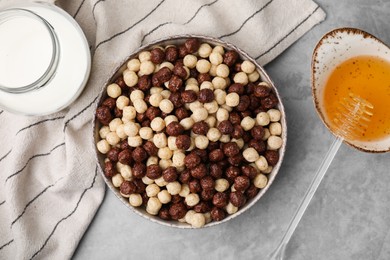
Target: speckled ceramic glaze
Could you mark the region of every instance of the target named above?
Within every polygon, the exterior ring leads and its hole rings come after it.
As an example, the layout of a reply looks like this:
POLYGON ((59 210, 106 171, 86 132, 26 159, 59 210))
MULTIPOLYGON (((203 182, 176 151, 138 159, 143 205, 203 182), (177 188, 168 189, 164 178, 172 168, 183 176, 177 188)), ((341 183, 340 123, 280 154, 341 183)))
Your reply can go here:
MULTIPOLYGON (((338 28, 324 35, 315 47, 312 59, 312 91, 316 109, 323 123, 330 129, 327 116, 323 113, 323 94, 326 83, 330 75, 337 65, 353 57, 364 55, 376 56, 381 58, 390 62, 390 50, 388 46, 372 35, 359 29, 351 28, 338 28)), ((380 141, 362 142, 364 141, 345 141, 350 145, 362 151, 375 153, 382 152, 386 152, 390 151, 390 136, 380 141)))
MULTIPOLYGON (((125 70, 127 61, 130 59, 134 58, 142 51, 151 49, 155 45, 183 44, 187 38, 197 38, 212 45, 222 45, 225 49, 237 51, 240 55, 241 59, 249 60, 255 64, 262 80, 270 84, 274 90, 279 100, 281 100, 277 90, 274 86, 274 84, 262 67, 258 64, 244 52, 230 44, 219 40, 208 37, 191 35, 180 35, 159 40, 142 47, 125 59, 103 88, 99 100, 98 105, 107 97, 106 90, 107 85, 119 76, 125 70)), ((271 185, 281 165, 284 155, 286 146, 287 134, 286 118, 284 108, 281 102, 279 102, 278 109, 280 110, 281 114, 282 136, 283 144, 279 151, 280 155, 280 159, 268 176, 268 183, 265 188, 261 189, 260 192, 236 213, 228 216, 223 220, 218 222, 214 221, 204 226, 205 227, 213 226, 220 223, 226 222, 242 213, 252 206, 257 201, 261 198, 271 185)), ((135 208, 130 205, 127 198, 122 197, 118 189, 113 186, 110 180, 107 180, 103 173, 103 177, 106 183, 111 190, 125 205, 137 214, 145 218, 154 222, 168 226, 182 228, 192 228, 192 226, 188 224, 175 221, 166 221, 159 218, 159 217, 150 215, 142 208, 135 208)), ((93 128, 94 146, 96 149, 96 144, 99 140, 99 124, 94 118, 93 128)), ((98 162, 102 173, 104 168, 104 160, 105 156, 101 154, 95 149, 98 162)), ((97 106, 95 108, 96 111, 97 106)))

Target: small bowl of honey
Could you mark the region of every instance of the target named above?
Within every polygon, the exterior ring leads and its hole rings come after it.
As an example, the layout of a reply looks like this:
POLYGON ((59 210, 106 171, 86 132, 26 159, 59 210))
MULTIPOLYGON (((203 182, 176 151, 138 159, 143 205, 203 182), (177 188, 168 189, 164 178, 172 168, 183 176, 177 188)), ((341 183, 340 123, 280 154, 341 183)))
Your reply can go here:
POLYGON ((345 141, 350 145, 362 151, 377 153, 390 151, 390 48, 380 40, 374 36, 364 31, 353 28, 339 28, 329 32, 322 37, 314 49, 312 61, 312 90, 315 106, 321 119, 328 129, 332 132, 338 127, 332 119, 338 114, 337 105, 351 93, 360 97, 370 102, 373 106, 373 114, 364 132, 360 135, 345 141))

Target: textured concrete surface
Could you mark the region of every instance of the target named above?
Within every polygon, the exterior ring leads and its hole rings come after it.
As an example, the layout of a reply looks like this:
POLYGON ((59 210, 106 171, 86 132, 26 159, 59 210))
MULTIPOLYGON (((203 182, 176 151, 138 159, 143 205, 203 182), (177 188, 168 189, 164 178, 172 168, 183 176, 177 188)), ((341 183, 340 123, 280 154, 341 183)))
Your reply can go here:
MULTIPOLYGON (((200 230, 182 230, 165 227, 148 221, 132 213, 117 200, 111 192, 107 192, 105 199, 93 222, 90 226, 74 255, 76 259, 197 259, 201 257, 207 259, 267 259, 267 255, 276 247, 318 167, 330 145, 332 137, 321 123, 315 112, 311 98, 310 81, 310 64, 312 51, 315 44, 324 33, 336 27, 352 26, 368 31, 390 44, 390 28, 389 24, 390 1, 340 0, 317 0, 327 14, 327 19, 308 33, 270 64, 266 68, 281 93, 288 117, 289 137, 287 152, 284 162, 276 180, 264 197, 247 212, 227 223, 200 230)), ((287 259, 295 260, 308 259, 346 259, 383 260, 390 259, 390 165, 389 154, 365 154, 343 144, 287 248, 287 259)))

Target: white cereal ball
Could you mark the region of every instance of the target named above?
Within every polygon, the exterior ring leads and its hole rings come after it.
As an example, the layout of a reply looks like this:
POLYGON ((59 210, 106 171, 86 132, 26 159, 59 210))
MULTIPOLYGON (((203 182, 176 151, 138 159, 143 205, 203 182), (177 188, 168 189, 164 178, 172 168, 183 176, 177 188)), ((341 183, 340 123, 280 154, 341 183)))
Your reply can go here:
POLYGON ((267 111, 267 113, 269 116, 271 122, 276 122, 280 120, 281 118, 281 114, 279 110, 275 109, 271 109, 267 111))
POLYGON ((247 74, 244 72, 239 72, 237 73, 236 73, 233 79, 234 82, 236 83, 240 83, 244 85, 247 85, 249 81, 247 74))
POLYGON ((167 138, 165 134, 166 133, 158 133, 153 136, 153 142, 157 148, 162 148, 167 146, 167 138))
POLYGON ((223 47, 224 46, 218 45, 214 47, 212 52, 214 52, 218 53, 222 55, 224 55, 225 51, 223 47))
POLYGON ((149 184, 146 188, 145 190, 148 197, 153 197, 157 196, 157 195, 160 191, 160 187, 157 185, 153 183, 154 184, 149 184))
POLYGON ((251 61, 247 60, 246 60, 242 62, 241 66, 241 70, 247 74, 250 74, 255 71, 255 66, 251 61))
POLYGON ((229 134, 225 134, 227 135, 222 135, 219 140, 220 142, 225 143, 231 142, 230 141, 231 139, 229 134))
POLYGON ((139 194, 130 194, 129 198, 129 202, 131 206, 136 207, 138 207, 142 205, 142 196, 139 194))
POLYGON ((123 166, 124 168, 125 164, 123 164, 118 161, 116 164, 116 170, 120 172, 122 168, 123 166))
POLYGON ((257 151, 254 148, 250 147, 251 148, 246 148, 243 152, 243 157, 249 162, 255 162, 258 158, 259 160, 259 155, 257 151))
POLYGON ((139 100, 139 99, 143 100, 144 98, 144 92, 140 90, 136 89, 137 90, 132 91, 130 95, 130 99, 133 103, 135 100, 139 100))
POLYGON ((192 216, 191 221, 191 223, 190 223, 193 227, 198 228, 200 228, 204 226, 206 222, 205 216, 201 213, 196 213, 192 216))
POLYGON ((244 146, 244 144, 245 144, 243 139, 241 138, 237 139, 233 138, 232 140, 231 138, 231 141, 236 143, 241 150, 244 146))
POLYGON ((216 119, 220 122, 224 121, 229 119, 229 113, 226 109, 222 108, 219 108, 216 113, 216 119))
POLYGON ((121 110, 123 110, 124 107, 128 106, 130 101, 128 97, 121 95, 123 96, 119 96, 116 101, 116 106, 121 110))
POLYGON ((260 189, 264 188, 267 184, 268 180, 266 176, 266 175, 260 173, 254 178, 253 183, 255 186, 256 187, 260 189))
POLYGON ((158 157, 162 159, 168 160, 168 159, 172 158, 173 153, 172 152, 168 147, 163 147, 158 150, 158 157))
POLYGON ((264 112, 261 112, 256 115, 256 124, 261 126, 265 126, 269 124, 270 122, 270 118, 268 113, 264 112))
POLYGON ((157 215, 162 206, 162 204, 159 200, 158 198, 154 197, 151 198, 150 197, 147 203, 146 210, 149 214, 153 215, 157 215))
POLYGON ((109 125, 110 131, 116 131, 116 130, 118 126, 123 124, 122 120, 119 118, 114 118, 114 119, 110 121, 109 125))
POLYGON ((280 148, 282 146, 283 142, 282 138, 278 136, 273 136, 273 135, 269 137, 267 141, 268 147, 271 150, 276 150, 280 148))
POLYGON ((211 64, 210 70, 209 73, 212 77, 216 77, 217 75, 216 71, 217 69, 217 65, 211 64))
POLYGON ((126 135, 130 137, 137 136, 139 131, 139 125, 135 123, 130 121, 125 124, 124 125, 124 131, 126 134, 126 135))
POLYGON ((191 84, 187 84, 185 87, 185 90, 192 90, 196 92, 196 93, 200 93, 199 92, 200 89, 198 85, 190 83, 191 84))
POLYGON ((163 119, 160 117, 156 117, 151 121, 150 126, 152 130, 158 132, 162 131, 165 127, 166 125, 164 119, 163 119))
POLYGON ((225 109, 229 112, 232 112, 233 110, 233 108, 225 104, 223 105, 220 106, 220 107, 225 109))
POLYGON ((101 139, 105 139, 107 134, 111 131, 110 130, 109 126, 105 126, 101 127, 99 131, 99 135, 101 139))
POLYGON ((164 99, 160 102, 159 107, 162 112, 163 112, 168 114, 172 112, 174 108, 174 107, 173 103, 169 100, 168 99, 164 99))
POLYGON ((128 143, 130 147, 137 147, 142 145, 142 138, 139 136, 129 136, 128 139, 128 143))
POLYGON ((271 136, 270 132, 268 128, 264 128, 264 135, 262 139, 264 142, 266 140, 271 136))
POLYGON ((200 86, 200 90, 205 89, 209 89, 214 90, 214 88, 213 84, 209 81, 206 81, 202 82, 200 86))
POLYGON ((120 142, 120 139, 116 132, 111 132, 107 134, 106 139, 109 144, 113 146, 114 146, 120 142))
POLYGON ((179 150, 178 149, 176 145, 176 137, 174 136, 169 136, 167 140, 167 144, 169 149, 173 151, 179 150))
POLYGON ((184 162, 185 156, 186 155, 182 152, 176 152, 178 153, 174 153, 172 157, 172 161, 174 166, 177 167, 182 167, 186 164, 184 162))
POLYGON ((159 161, 158 157, 154 156, 150 156, 147 160, 146 165, 147 166, 155 164, 158 164, 159 162, 159 161))
POLYGON ((224 78, 228 77, 230 72, 229 67, 225 64, 219 64, 217 67, 216 72, 217 76, 224 78))
POLYGON ((191 69, 196 67, 197 66, 197 62, 198 60, 196 56, 191 54, 186 55, 183 59, 183 64, 187 67, 191 69))
POLYGON ((163 98, 161 94, 159 93, 155 93, 151 95, 149 99, 149 103, 154 107, 159 107, 160 102, 164 99, 163 98))
POLYGON ((193 223, 192 222, 192 217, 197 213, 193 210, 188 210, 184 218, 185 218, 185 222, 189 224, 193 223))
POLYGON ((151 59, 151 52, 149 51, 142 51, 138 56, 138 58, 142 64, 143 61, 150 61, 151 59))
POLYGON ((166 62, 161 63, 160 65, 160 69, 164 68, 162 67, 167 67, 168 68, 172 71, 174 69, 174 65, 171 63, 166 61, 166 62))
POLYGON ((207 60, 205 59, 202 59, 198 60, 196 64, 196 68, 199 73, 208 73, 211 67, 211 63, 207 60))
POLYGON ((216 126, 217 118, 216 120, 215 116, 209 115, 205 121, 208 125, 211 129, 212 128, 216 126))
POLYGON ((132 71, 137 72, 139 71, 141 62, 140 61, 139 59, 132 59, 127 62, 127 66, 128 70, 132 71))
POLYGON ((159 87, 153 87, 151 88, 150 89, 150 95, 157 94, 157 93, 161 93, 163 90, 163 88, 159 87))
POLYGON ((238 94, 234 92, 227 94, 226 97, 226 105, 230 107, 236 107, 239 103, 240 99, 238 94))
POLYGON ((240 125, 241 125, 242 128, 246 131, 251 130, 255 125, 255 120, 249 116, 248 116, 244 118, 243 118, 240 125))
POLYGON ((185 85, 191 85, 192 84, 198 86, 199 84, 197 80, 198 79, 192 78, 188 78, 185 83, 185 85))
POLYGON ((119 174, 114 175, 112 178, 112 182, 113 186, 118 188, 122 184, 124 180, 122 176, 120 175, 122 174, 117 173, 119 174))
POLYGON ((185 197, 190 194, 190 190, 188 184, 182 184, 181 189, 179 193, 179 196, 184 197, 185 197))
POLYGON ((207 133, 207 137, 210 141, 214 142, 218 141, 221 136, 221 132, 216 128, 210 128, 208 132, 207 133))
POLYGON ((206 136, 200 135, 196 137, 195 138, 195 146, 200 149, 205 149, 207 148, 209 143, 209 139, 206 136))
POLYGON ((124 130, 124 124, 119 125, 116 129, 116 132, 119 138, 123 139, 127 137, 127 135, 124 130))
POLYGON ((195 101, 191 103, 190 103, 189 107, 192 112, 193 112, 198 109, 201 108, 203 108, 203 104, 198 100, 195 101))
POLYGON ((214 52, 214 51, 210 54, 209 59, 211 63, 212 64, 217 66, 218 65, 222 63, 223 61, 223 57, 220 53, 216 52, 214 52))
POLYGON ((204 108, 200 108, 195 110, 194 109, 192 116, 191 116, 194 120, 195 122, 199 122, 205 120, 208 116, 208 111, 204 108))
POLYGON ((178 118, 174 115, 168 115, 170 116, 166 116, 164 119, 166 127, 167 126, 172 122, 178 122, 178 118))
POLYGON ((224 179, 225 178, 220 178, 215 181, 215 190, 219 192, 223 192, 227 190, 229 187, 230 186, 228 180, 224 179))
POLYGON ((225 208, 226 212, 231 215, 232 214, 236 213, 238 211, 238 207, 234 206, 230 201, 227 206, 225 208))
POLYGON ((140 67, 140 73, 143 75, 149 75, 153 73, 155 69, 155 64, 154 66, 153 62, 149 61, 142 61, 140 67))
POLYGON ((135 86, 138 82, 138 75, 133 71, 129 70, 125 70, 123 73, 123 79, 127 86, 131 87, 135 86))
POLYGON ((194 206, 199 203, 200 199, 198 194, 194 193, 191 193, 185 197, 185 202, 187 205, 191 207, 194 206))
POLYGON ((187 117, 189 118, 185 118, 180 121, 180 125, 182 125, 185 130, 188 130, 192 128, 195 122, 193 118, 191 117, 187 117))
POLYGON ((158 178, 153 181, 160 187, 164 187, 169 183, 167 182, 166 182, 162 176, 158 178))
POLYGON ((258 169, 263 172, 264 171, 268 168, 268 163, 265 157, 263 156, 259 156, 259 157, 255 162, 255 164, 257 168, 258 169))
POLYGON ((146 111, 148 107, 146 103, 143 99, 138 99, 134 101, 133 100, 133 105, 135 109, 137 112, 138 113, 142 113, 146 112, 146 111))
POLYGON ((157 195, 158 198, 162 204, 166 204, 170 202, 171 200, 171 195, 167 190, 164 190, 160 191, 157 195))
POLYGON ((221 77, 217 77, 219 76, 212 78, 212 83, 214 87, 214 89, 219 89, 223 90, 226 89, 227 85, 227 83, 225 79, 221 77))
MULTIPOLYGON (((171 92, 167 89, 164 90, 159 93, 162 95, 163 99, 168 99, 171 94, 171 92)), ((165 83, 168 85, 168 82, 165 83)))
POLYGON ((211 214, 210 212, 207 212, 203 214, 205 218, 205 222, 206 224, 211 222, 212 221, 211 214))
POLYGON ((274 122, 269 125, 269 130, 271 135, 281 135, 282 131, 282 128, 280 123, 278 122, 274 122))
POLYGON ((175 182, 171 182, 166 185, 167 191, 172 195, 176 195, 180 193, 181 189, 181 184, 177 181, 173 181, 175 182))
POLYGON ((121 89, 118 84, 114 83, 113 83, 109 85, 108 84, 107 91, 108 96, 113 97, 111 98, 116 98, 120 96, 122 92, 121 89))
POLYGON ((108 153, 111 147, 109 143, 108 144, 107 140, 103 139, 96 143, 97 148, 100 153, 104 154, 108 153))
POLYGON ((268 174, 272 172, 273 168, 272 166, 268 166, 266 170, 263 171, 264 174, 268 174))
POLYGON ((142 182, 147 185, 154 183, 154 180, 149 178, 150 177, 145 176, 142 178, 142 182))
POLYGON ((217 105, 221 105, 225 104, 226 100, 226 94, 227 96, 226 92, 220 89, 216 89, 215 91, 214 89, 214 93, 215 101, 219 104, 217 105))
POLYGON ((140 127, 139 133, 140 137, 145 140, 149 140, 149 139, 153 138, 153 130, 149 127, 142 127, 141 129, 140 127))
POLYGON ((136 115, 136 111, 134 107, 132 106, 125 106, 123 109, 123 118, 125 118, 127 120, 131 120, 135 119, 136 115))
POLYGON ((212 49, 210 45, 206 43, 202 43, 204 44, 201 44, 198 50, 198 55, 203 58, 208 58, 212 51, 212 49))
POLYGON ((249 82, 256 82, 258 79, 259 81, 260 75, 257 71, 256 71, 252 72, 252 73, 248 75, 248 78, 249 82))

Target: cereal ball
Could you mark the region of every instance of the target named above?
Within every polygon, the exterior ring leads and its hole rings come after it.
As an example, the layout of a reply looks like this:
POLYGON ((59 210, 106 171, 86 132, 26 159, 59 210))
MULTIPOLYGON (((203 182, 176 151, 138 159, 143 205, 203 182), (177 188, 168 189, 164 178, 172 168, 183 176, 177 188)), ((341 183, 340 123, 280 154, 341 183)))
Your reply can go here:
POLYGON ((214 89, 219 89, 224 90, 227 86, 228 85, 225 79, 226 78, 218 77, 219 76, 212 78, 212 83, 214 87, 214 89))
POLYGON ((171 115, 167 116, 164 118, 165 124, 166 125, 168 125, 172 122, 178 122, 178 118, 174 115, 171 115))
POLYGON ((224 55, 224 60, 223 62, 230 67, 231 66, 233 66, 236 62, 238 60, 239 56, 237 52, 233 50, 231 50, 227 51, 224 55))
POLYGON ((198 155, 194 153, 187 154, 184 160, 185 165, 188 169, 192 169, 194 168, 201 163, 201 159, 198 155))
POLYGON ((212 51, 214 53, 218 53, 222 55, 226 54, 225 53, 224 47, 220 45, 218 45, 214 47, 212 51))
POLYGON ((217 207, 218 208, 224 208, 228 203, 229 202, 227 193, 219 192, 218 192, 214 194, 212 201, 213 205, 217 207))
POLYGON ((176 167, 171 166, 167 168, 163 171, 162 175, 165 181, 170 182, 176 181, 176 180, 178 177, 178 175, 176 167))
POLYGON ((258 84, 258 85, 254 87, 254 95, 257 97, 263 98, 268 97, 271 91, 271 88, 268 83, 264 82, 262 82, 258 84))
POLYGON ((166 159, 167 160, 171 158, 173 154, 171 150, 167 147, 163 147, 158 150, 158 157, 162 159, 166 159))
POLYGON ((218 77, 220 77, 224 78, 228 77, 230 72, 229 67, 225 64, 220 64, 217 66, 216 73, 218 77))
POLYGON ((147 159, 146 166, 148 166, 154 164, 158 164, 159 159, 155 156, 151 156, 147 159))
POLYGON ((242 192, 236 191, 232 191, 234 192, 231 192, 229 197, 230 203, 231 203, 235 206, 239 208, 240 207, 241 207, 245 204, 246 200, 245 196, 242 192))
POLYGON ((254 162, 259 158, 259 154, 258 153, 254 148, 251 147, 246 149, 243 152, 243 157, 249 162, 254 162))
POLYGON ((192 117, 188 117, 186 118, 185 118, 180 121, 180 125, 182 125, 185 130, 188 130, 192 128, 195 122, 193 118, 192 117))
POLYGON ((186 49, 189 53, 193 53, 197 51, 200 47, 200 41, 199 43, 198 39, 192 38, 190 38, 185 41, 184 45, 186 49))
POLYGON ((261 112, 257 114, 256 119, 256 124, 261 126, 265 126, 269 124, 270 122, 270 118, 268 113, 264 112, 261 112))
POLYGON ((133 71, 129 70, 125 70, 123 73, 123 78, 126 85, 130 87, 134 87, 138 83, 138 79, 139 79, 137 74, 133 71))
POLYGON ((134 147, 138 147, 142 145, 142 138, 139 136, 129 136, 128 138, 128 142, 129 146, 134 147))
POLYGON ((132 154, 132 158, 133 156, 134 161, 139 162, 141 162, 147 159, 148 155, 144 148, 142 147, 137 147, 133 150, 132 154))
POLYGON ((149 199, 147 203, 146 210, 149 214, 153 215, 157 215, 162 206, 162 204, 158 198, 154 197, 153 197, 149 199))
POLYGON ((248 116, 247 116, 243 118, 240 125, 241 125, 242 128, 246 131, 248 131, 252 129, 255 125, 255 120, 248 116))
POLYGON ((227 93, 226 100, 226 105, 230 107, 235 107, 239 104, 240 98, 238 94, 233 92, 228 94, 227 93))
POLYGON ((143 75, 149 75, 153 73, 155 69, 155 66, 152 61, 148 60, 146 61, 142 61, 140 67, 140 73, 143 75))
POLYGON ((221 136, 221 132, 216 128, 210 128, 208 132, 207 133, 207 137, 210 141, 215 142, 219 140, 221 136))
POLYGON ((166 204, 170 202, 171 200, 171 195, 167 190, 164 190, 160 191, 157 195, 158 198, 162 204, 166 204))
POLYGON ((194 215, 195 214, 197 213, 193 210, 189 210, 186 214, 185 217, 185 221, 189 224, 191 224, 193 220, 192 219, 194 215))
POLYGON ((151 165, 147 166, 146 175, 149 178, 155 180, 160 177, 161 177, 162 172, 160 167, 159 166, 154 164, 155 165, 151 165))
POLYGON ((205 59, 202 59, 198 60, 196 64, 196 68, 199 73, 208 73, 210 69, 211 65, 209 61, 205 59))
POLYGON ((203 58, 208 58, 212 51, 212 49, 210 45, 206 43, 202 43, 204 44, 201 44, 198 50, 198 55, 203 58))
POLYGON ((169 183, 165 181, 162 176, 158 178, 153 181, 160 187, 164 187, 169 183))
POLYGON ((231 215, 232 214, 236 213, 238 211, 238 207, 234 206, 231 202, 229 202, 225 209, 227 213, 231 215))
POLYGON ((244 72, 239 72, 234 76, 233 81, 236 83, 240 83, 244 85, 247 85, 249 81, 247 74, 244 72))
POLYGON ((217 52, 214 52, 214 51, 209 55, 209 59, 211 63, 211 64, 216 65, 218 65, 222 63, 223 62, 223 58, 221 54, 217 52))
POLYGON ((140 64, 141 64, 139 59, 132 59, 127 62, 127 66, 128 70, 136 72, 138 72, 140 68, 140 64))
POLYGON ((164 99, 160 102, 159 107, 162 112, 163 112, 168 114, 172 112, 174 108, 174 107, 173 103, 169 100, 168 99, 164 99))
POLYGON ((110 144, 107 142, 108 141, 103 139, 98 142, 96 146, 97 146, 98 151, 103 154, 107 154, 110 150, 111 147, 110 144))
POLYGON ((261 171, 265 171, 268 167, 268 163, 265 157, 264 156, 260 156, 255 162, 256 167, 261 171))
POLYGON ((114 132, 115 130, 116 132, 117 127, 121 125, 122 125, 122 120, 118 118, 114 118, 109 124, 110 131, 114 132))
POLYGON ((223 108, 219 108, 216 114, 216 119, 220 122, 225 121, 229 119, 229 112, 227 110, 223 108))
POLYGON ((211 218, 215 221, 220 221, 224 219, 226 215, 225 211, 223 209, 216 207, 215 207, 211 210, 210 214, 211 212, 211 218))
POLYGON ((192 116, 191 116, 194 121, 195 122, 199 122, 204 120, 208 117, 208 113, 206 109, 204 108, 201 108, 194 110, 192 116))
POLYGON ((122 92, 120 86, 117 84, 115 83, 111 83, 113 84, 108 85, 107 89, 107 93, 109 97, 116 98, 120 96, 122 92))
POLYGON ((191 144, 191 137, 190 137, 187 135, 178 135, 176 139, 176 145, 178 149, 186 150, 190 148, 191 144))
POLYGON ((282 146, 283 142, 282 138, 278 136, 270 136, 267 141, 268 146, 269 150, 276 150, 280 148, 282 146))
POLYGON ((216 126, 217 120, 215 117, 216 116, 209 115, 204 122, 208 124, 207 125, 210 127, 208 128, 214 127, 216 126))
POLYGON ((165 67, 169 69, 171 72, 174 68, 174 65, 170 62, 166 61, 160 64, 160 69, 164 68, 165 67))
POLYGON ((200 199, 199 200, 199 195, 195 193, 191 193, 185 197, 185 202, 188 206, 192 207, 199 203, 200 199))
POLYGON ((172 195, 176 195, 180 193, 181 189, 181 184, 179 182, 175 181, 176 182, 171 182, 166 185, 167 191, 172 195))
POLYGON ((150 61, 151 59, 151 52, 149 51, 142 51, 138 56, 139 59, 141 63, 144 61, 150 61))
POLYGON ((226 100, 226 94, 227 96, 226 92, 220 89, 216 89, 215 91, 214 89, 214 93, 215 101, 219 104, 217 105, 221 105, 225 104, 226 100))
POLYGON ((152 105, 154 107, 159 107, 160 103, 163 99, 162 95, 159 93, 155 93, 153 94, 149 97, 149 101, 150 105, 152 105))
POLYGON ((153 142, 157 148, 162 148, 167 146, 167 138, 165 134, 166 133, 158 133, 153 136, 153 142))
POLYGON ((222 178, 215 180, 215 190, 219 191, 217 192, 222 192, 226 191, 229 187, 230 186, 228 180, 222 178))
POLYGON ((205 175, 206 177, 207 172, 207 168, 205 164, 199 164, 199 165, 191 169, 191 176, 197 179, 200 179, 204 177, 205 175))
POLYGON ((154 180, 151 179, 145 175, 146 176, 142 177, 142 182, 147 185, 154 183, 154 180))
POLYGON ((153 130, 149 127, 142 127, 139 131, 139 135, 141 138, 145 140, 149 140, 149 139, 153 138, 153 130))
POLYGON ((162 131, 165 127, 165 123, 164 119, 161 118, 161 117, 157 117, 152 120, 150 125, 152 130, 158 132, 162 131))
POLYGON ((279 110, 275 109, 271 109, 267 111, 267 113, 269 116, 271 122, 276 122, 280 120, 281 118, 281 114, 279 110))
POLYGON ((125 132, 127 136, 137 136, 139 131, 139 125, 135 123, 130 121, 125 124, 124 125, 124 132, 125 132))
MULTIPOLYGON (((200 90, 198 100, 202 103, 208 103, 213 101, 214 99, 214 92, 210 89, 205 88, 200 90)), ((203 83, 202 84, 203 86, 203 83)))
POLYGON ((129 198, 129 202, 131 206, 136 207, 138 207, 142 205, 142 198, 140 194, 130 194, 129 198))
POLYGON ((124 96, 119 96, 116 101, 116 105, 119 109, 124 110, 122 109, 126 106, 128 106, 129 102, 130 101, 128 97, 124 96))
POLYGON ((260 189, 264 188, 267 184, 268 180, 266 176, 263 174, 260 173, 254 178, 253 183, 255 186, 256 187, 260 189))
POLYGON ((255 70, 255 65, 250 61, 246 60, 242 62, 241 66, 241 70, 247 74, 250 74, 254 72, 255 70))
MULTIPOLYGON (((271 150, 267 150, 264 155, 267 161, 270 166, 275 166, 277 163, 279 159, 279 155, 278 151, 271 150)), ((268 169, 268 167, 263 171, 265 174, 268 169)))
POLYGON ((167 140, 167 144, 169 149, 173 151, 179 150, 178 149, 178 147, 176 145, 176 137, 174 136, 169 136, 167 140))
POLYGON ((218 125, 218 127, 217 127, 220 132, 225 135, 230 134, 234 131, 234 128, 232 124, 229 120, 225 120, 221 121, 218 125))
POLYGON ((151 156, 156 156, 158 152, 158 149, 153 142, 149 141, 147 141, 143 146, 143 147, 150 157, 151 156))
POLYGON ((166 128, 166 133, 170 136, 174 136, 176 137, 180 135, 184 132, 184 127, 178 122, 174 121, 170 123, 169 123, 166 128))
POLYGON ((185 197, 190 194, 190 190, 188 185, 187 184, 183 184, 181 187, 181 192, 180 190, 179 194, 181 197, 185 197))
POLYGON ((136 111, 134 107, 132 106, 125 106, 123 109, 123 118, 124 118, 130 121, 130 120, 134 120, 136 116, 136 111))
POLYGON ((249 82, 255 82, 259 80, 260 78, 260 74, 256 71, 252 72, 252 73, 248 75, 248 78, 249 82))
POLYGON ((195 138, 195 146, 200 149, 205 149, 207 148, 209 143, 209 139, 205 136, 204 135, 200 135, 196 137, 195 138))
POLYGON ((282 131, 282 128, 280 123, 278 122, 274 122, 269 125, 269 130, 271 135, 281 135, 282 131))
POLYGON ((241 138, 237 139, 233 138, 232 140, 231 138, 231 141, 236 143, 241 150, 244 146, 244 144, 245 144, 243 139, 241 138))
POLYGON ((266 140, 268 140, 268 139, 271 135, 269 129, 267 128, 264 129, 265 131, 263 138, 264 142, 266 140))
POLYGON ((198 60, 196 56, 191 54, 186 55, 183 59, 183 61, 184 65, 190 69, 192 69, 196 67, 197 63, 198 60))
POLYGON ((261 141, 264 135, 265 131, 263 127, 259 125, 258 126, 254 126, 251 130, 251 134, 254 139, 260 141, 261 141))
POLYGON ((244 191, 249 188, 250 184, 250 180, 249 177, 245 176, 239 176, 234 179, 234 186, 235 190, 240 191, 244 191))
POLYGON ((112 183, 114 187, 119 188, 124 181, 123 176, 122 178, 121 174, 117 174, 113 176, 112 179, 112 183))
POLYGON ((148 107, 145 101, 141 99, 136 99, 138 100, 133 101, 133 105, 137 113, 142 113, 146 112, 146 111, 148 107))
POLYGON ((157 196, 157 195, 160 191, 160 187, 157 185, 153 183, 154 184, 151 184, 147 185, 145 190, 148 197, 153 197, 157 196))
POLYGON ((101 139, 105 139, 107 134, 110 132, 110 128, 107 126, 102 126, 104 127, 100 128, 99 133, 99 135, 101 139))
POLYGON ((116 133, 117 132, 111 132, 107 134, 106 139, 106 140, 110 145, 114 146, 120 142, 120 138, 119 137, 116 133))
POLYGON ((186 215, 187 209, 184 203, 180 202, 177 202, 172 204, 169 209, 169 213, 172 218, 172 219, 177 220, 182 218, 186 215))

